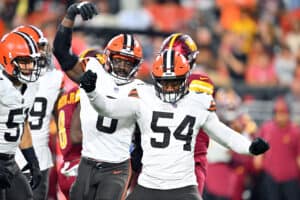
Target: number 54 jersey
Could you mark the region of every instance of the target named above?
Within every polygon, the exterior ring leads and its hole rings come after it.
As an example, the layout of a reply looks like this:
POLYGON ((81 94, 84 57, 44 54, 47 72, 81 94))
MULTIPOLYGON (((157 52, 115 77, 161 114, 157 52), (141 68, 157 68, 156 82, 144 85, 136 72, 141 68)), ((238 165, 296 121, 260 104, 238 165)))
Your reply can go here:
MULTIPOLYGON (((81 125, 83 134, 82 156, 91 158, 107 162, 117 163, 122 162, 130 158, 129 149, 133 132, 135 128, 135 120, 130 118, 120 119, 104 117, 96 112, 90 103, 85 91, 81 89, 80 92, 80 103, 81 107, 80 114, 81 125)), ((104 70, 102 65, 94 58, 89 58, 87 65, 87 70, 90 69, 97 74, 97 85, 96 90, 105 96, 112 99, 117 99, 121 97, 127 97, 132 90, 138 85, 144 83, 139 80, 135 80, 127 84, 121 85, 117 85, 111 76, 104 70)), ((126 106, 125 104, 120 106, 126 106)))
POLYGON ((212 95, 191 93, 186 96, 175 104, 165 103, 154 94, 153 87, 149 88, 143 87, 138 90, 139 98, 140 96, 139 110, 136 114, 138 123, 141 131, 141 142, 143 150, 143 155, 142 159, 143 167, 140 175, 138 181, 140 185, 150 188, 161 189, 170 189, 188 186, 189 185, 197 185, 194 169, 194 153, 195 139, 200 127, 204 124, 211 112, 210 109, 213 109, 214 103, 212 95))

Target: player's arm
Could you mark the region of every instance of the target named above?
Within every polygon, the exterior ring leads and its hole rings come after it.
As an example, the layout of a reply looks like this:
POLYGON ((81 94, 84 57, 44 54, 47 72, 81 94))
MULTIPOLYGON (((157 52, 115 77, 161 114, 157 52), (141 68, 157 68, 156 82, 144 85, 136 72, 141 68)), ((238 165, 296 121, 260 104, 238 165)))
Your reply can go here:
POLYGON ((39 163, 32 144, 32 140, 30 128, 29 123, 27 120, 24 125, 24 129, 19 146, 23 155, 26 160, 28 164, 21 170, 24 171, 28 169, 29 169, 32 176, 32 179, 30 180, 30 184, 33 189, 35 189, 39 184, 41 180, 41 174, 39 166, 39 163))
POLYGON ((68 76, 75 82, 79 83, 79 79, 82 74, 84 70, 83 70, 79 60, 78 56, 74 54, 71 50, 72 32, 72 28, 73 28, 76 15, 80 14, 83 20, 87 20, 92 18, 97 12, 95 5, 89 2, 84 1, 84 2, 72 4, 67 10, 66 15, 59 26, 56 34, 54 39, 53 52, 55 56, 60 64, 63 71, 65 71, 68 76))
POLYGON ((261 154, 268 150, 270 145, 260 138, 257 138, 253 141, 251 141, 247 138, 246 137, 230 128, 220 121, 215 112, 211 112, 203 127, 206 133, 213 139, 217 142, 226 147, 231 149, 236 152, 241 154, 256 155, 261 154))
POLYGON ((77 106, 74 111, 72 115, 70 131, 71 135, 70 133, 71 140, 73 144, 80 144, 82 141, 82 134, 80 118, 80 103, 78 103, 77 106))
POLYGON ((90 70, 86 71, 80 80, 80 87, 84 89, 87 94, 88 97, 91 104, 96 111, 101 115, 112 118, 122 118, 135 117, 136 113, 137 113, 139 108, 138 99, 134 97, 135 98, 127 97, 129 98, 124 98, 112 99, 104 96, 96 91, 95 88, 96 88, 97 74, 93 72, 90 70))

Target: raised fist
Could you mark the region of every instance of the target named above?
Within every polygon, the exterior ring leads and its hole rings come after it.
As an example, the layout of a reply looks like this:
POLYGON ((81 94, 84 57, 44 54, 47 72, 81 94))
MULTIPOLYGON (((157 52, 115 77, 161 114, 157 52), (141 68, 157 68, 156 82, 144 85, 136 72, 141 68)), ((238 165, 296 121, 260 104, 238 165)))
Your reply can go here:
POLYGON ((76 15, 80 14, 83 20, 93 19, 92 18, 93 16, 98 14, 96 7, 93 3, 85 1, 78 3, 76 3, 72 4, 67 10, 66 18, 70 19, 70 20, 74 21, 76 15))
POLYGON ((265 152, 270 148, 268 143, 264 140, 260 138, 257 138, 253 140, 249 148, 250 153, 254 154, 252 155, 257 155, 261 154, 265 152))
POLYGON ((90 70, 89 70, 85 72, 80 79, 80 87, 84 89, 87 93, 91 92, 96 89, 97 74, 93 72, 90 70))

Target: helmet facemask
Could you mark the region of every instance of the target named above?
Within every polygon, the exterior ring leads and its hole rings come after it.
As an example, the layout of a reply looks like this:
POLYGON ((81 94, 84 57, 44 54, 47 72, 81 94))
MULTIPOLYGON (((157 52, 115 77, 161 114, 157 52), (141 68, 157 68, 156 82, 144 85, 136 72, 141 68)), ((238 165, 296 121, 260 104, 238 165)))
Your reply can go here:
POLYGON ((155 81, 154 86, 155 84, 156 94, 159 98, 165 102, 170 103, 175 103, 179 100, 188 92, 187 87, 187 81, 186 77, 177 77, 179 78, 171 79, 165 79, 163 80, 159 78, 154 78, 155 81))
POLYGON ((12 60, 12 64, 14 67, 13 76, 17 78, 20 82, 25 83, 33 82, 37 81, 39 77, 41 72, 41 68, 37 65, 37 61, 39 57, 39 55, 35 55, 37 56, 19 56, 12 60))
POLYGON ((125 84, 130 82, 133 81, 135 75, 140 65, 141 61, 141 59, 136 58, 130 55, 123 54, 118 52, 110 52, 109 56, 107 58, 106 64, 108 65, 109 73, 115 78, 115 82, 118 84, 125 84))
POLYGON ((44 38, 40 38, 39 42, 37 43, 40 54, 40 55, 37 60, 37 64, 41 69, 41 75, 45 74, 47 71, 51 71, 52 67, 53 69, 52 60, 52 55, 50 46, 47 39, 43 37, 44 38))

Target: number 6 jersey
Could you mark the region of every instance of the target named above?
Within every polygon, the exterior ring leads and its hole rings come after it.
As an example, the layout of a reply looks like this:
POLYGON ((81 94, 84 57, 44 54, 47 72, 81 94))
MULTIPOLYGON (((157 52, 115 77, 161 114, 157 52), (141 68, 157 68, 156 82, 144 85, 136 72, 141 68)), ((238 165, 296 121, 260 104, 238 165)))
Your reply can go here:
MULTIPOLYGON (((102 161, 116 163, 122 162, 130 158, 129 149, 133 132, 135 128, 135 124, 134 119, 129 118, 125 119, 119 119, 104 117, 96 112, 91 105, 85 91, 81 89, 80 92, 80 104, 81 106, 80 117, 83 136, 82 156, 88 157, 102 161)), ((127 97, 131 91, 139 84, 143 84, 143 82, 136 79, 128 84, 116 85, 111 75, 104 71, 103 66, 94 58, 89 58, 87 65, 87 69, 90 69, 98 75, 97 88, 103 94, 109 98, 114 99, 122 97, 127 97)), ((126 107, 126 104, 121 105, 126 107)))

